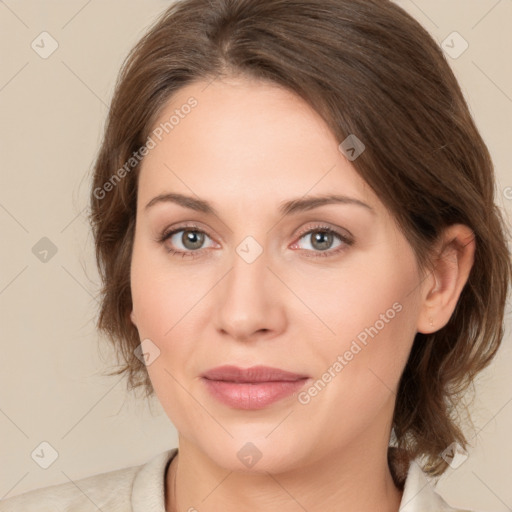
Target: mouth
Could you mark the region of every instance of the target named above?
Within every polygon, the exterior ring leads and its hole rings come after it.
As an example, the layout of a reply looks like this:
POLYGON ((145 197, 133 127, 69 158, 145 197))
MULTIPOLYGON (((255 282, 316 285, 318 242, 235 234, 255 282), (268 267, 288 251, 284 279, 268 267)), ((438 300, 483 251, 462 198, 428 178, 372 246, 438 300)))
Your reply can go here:
POLYGON ((283 399, 299 391, 309 379, 307 375, 299 374, 276 368, 261 366, 257 366, 245 369, 233 366, 227 365, 211 369, 201 375, 202 379, 211 395, 221 403, 237 409, 261 409, 273 403, 283 399))

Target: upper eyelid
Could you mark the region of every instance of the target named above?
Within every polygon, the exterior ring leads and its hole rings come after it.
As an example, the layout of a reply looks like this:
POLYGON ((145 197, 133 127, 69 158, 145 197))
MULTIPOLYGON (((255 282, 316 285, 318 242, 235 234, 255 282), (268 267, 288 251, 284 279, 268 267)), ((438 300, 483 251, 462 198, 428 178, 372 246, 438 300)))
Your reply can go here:
POLYGON ((309 227, 299 231, 299 233, 294 236, 301 238, 305 235, 310 233, 314 231, 320 231, 324 230, 332 232, 340 237, 352 240, 354 238, 350 232, 345 229, 336 227, 329 226, 328 223, 323 223, 321 222, 316 225, 309 227), (342 233, 345 232, 346 234, 342 233))
MULTIPOLYGON (((168 239, 172 235, 176 234, 178 232, 188 230, 193 231, 197 231, 203 233, 216 242, 215 237, 210 235, 209 230, 202 227, 194 222, 190 224, 179 225, 171 227, 166 228, 160 231, 159 239, 168 239)), ((224 238, 218 237, 222 240, 224 238)))

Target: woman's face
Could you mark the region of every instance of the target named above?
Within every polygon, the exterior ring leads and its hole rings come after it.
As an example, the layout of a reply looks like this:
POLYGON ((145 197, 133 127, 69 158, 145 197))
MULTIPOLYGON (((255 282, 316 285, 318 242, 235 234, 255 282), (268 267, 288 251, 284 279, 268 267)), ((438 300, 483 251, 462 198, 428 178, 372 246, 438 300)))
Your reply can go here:
MULTIPOLYGON (((148 371, 158 399, 181 436, 221 466, 233 470, 242 470, 246 454, 261 457, 253 471, 282 471, 350 450, 372 453, 376 446, 387 446, 397 386, 416 332, 421 304, 420 275, 413 252, 382 203, 356 172, 322 119, 297 96, 278 87, 244 79, 192 84, 180 90, 161 113, 139 176, 136 229, 131 270, 133 309, 131 317, 143 341, 148 371), (222 364, 246 368, 263 364, 307 377, 293 384, 216 384, 201 375, 222 364), (153 199, 170 193, 191 198, 178 201, 153 199), (314 198, 332 196, 348 199, 335 202, 309 202, 314 198), (289 393, 276 400, 277 388, 289 393), (222 401, 211 390, 229 396, 222 401), (176 231, 163 242, 157 241, 171 231, 176 231), (207 201, 213 213, 202 204, 207 201)), ((371 141, 365 139, 366 150, 371 150, 371 141)))

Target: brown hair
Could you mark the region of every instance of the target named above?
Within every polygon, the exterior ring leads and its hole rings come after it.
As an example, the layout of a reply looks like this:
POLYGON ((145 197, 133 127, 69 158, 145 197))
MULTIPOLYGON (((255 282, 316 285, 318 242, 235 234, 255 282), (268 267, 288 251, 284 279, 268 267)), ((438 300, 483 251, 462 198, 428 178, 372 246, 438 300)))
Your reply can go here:
MULTIPOLYGON (((103 284, 98 326, 112 341, 123 364, 114 374, 126 373, 131 390, 142 386, 148 396, 154 392, 144 365, 133 354, 141 340, 128 315, 131 310, 130 267, 136 213, 138 161, 125 165, 143 146, 161 110, 175 92, 191 82, 238 75, 279 84, 299 95, 321 115, 340 142, 354 133, 367 148, 352 164, 361 177, 370 185, 394 217, 415 252, 422 270, 432 269, 429 252, 444 227, 460 222, 472 228, 476 241, 475 263, 448 325, 433 334, 417 334, 399 385, 393 422, 396 445, 408 459, 424 456, 424 469, 433 476, 442 474, 448 465, 439 454, 454 441, 466 448, 467 442, 454 416, 458 402, 477 373, 490 363, 503 338, 503 320, 511 270, 505 222, 494 202, 494 171, 489 152, 477 130, 459 86, 438 45, 421 25, 394 3, 384 0, 186 0, 175 3, 165 11, 127 57, 119 76, 94 170, 90 218, 94 234, 97 263, 103 284)), ((398 462, 390 455, 391 465, 398 462)))

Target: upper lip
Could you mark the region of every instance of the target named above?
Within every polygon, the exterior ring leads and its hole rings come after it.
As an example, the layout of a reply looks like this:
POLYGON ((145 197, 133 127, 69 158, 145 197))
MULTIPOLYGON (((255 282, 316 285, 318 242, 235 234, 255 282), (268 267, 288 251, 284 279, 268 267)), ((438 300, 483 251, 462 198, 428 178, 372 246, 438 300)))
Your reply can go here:
POLYGON ((309 377, 307 375, 294 373, 277 368, 260 365, 247 368, 242 368, 230 365, 225 365, 213 368, 203 373, 202 377, 211 380, 237 382, 244 382, 248 383, 255 382, 286 381, 295 381, 309 377))

